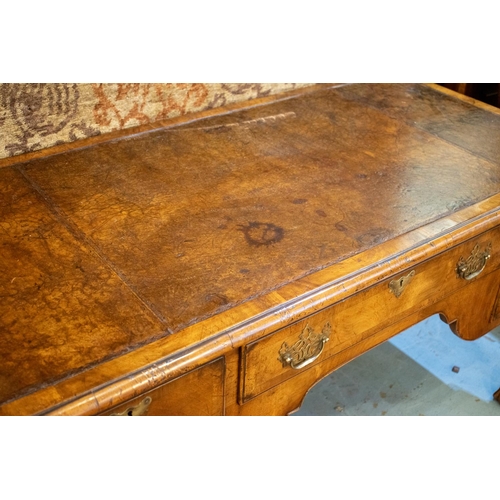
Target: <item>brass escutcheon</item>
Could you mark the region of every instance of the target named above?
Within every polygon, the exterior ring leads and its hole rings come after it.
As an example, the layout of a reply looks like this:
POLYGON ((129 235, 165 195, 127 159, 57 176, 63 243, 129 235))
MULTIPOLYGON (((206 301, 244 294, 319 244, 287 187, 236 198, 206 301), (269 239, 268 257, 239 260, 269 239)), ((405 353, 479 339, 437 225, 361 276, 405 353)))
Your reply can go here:
POLYGON ((389 283, 389 288, 392 293, 398 298, 400 297, 406 287, 411 281, 415 274, 415 270, 412 270, 409 274, 400 278, 393 280, 389 283))
POLYGON ((467 259, 461 257, 457 264, 456 271, 458 276, 463 279, 470 280, 479 275, 484 269, 488 260, 491 256, 492 245, 490 241, 484 250, 480 250, 479 244, 476 245, 467 259))
POLYGON ((127 408, 127 409, 120 413, 115 413, 110 416, 141 416, 146 414, 152 401, 152 397, 147 397, 136 406, 127 408))
POLYGON ((290 347, 285 341, 280 348, 278 360, 281 362, 283 367, 289 366, 294 369, 298 370, 312 363, 320 356, 323 351, 324 346, 329 339, 331 331, 330 323, 326 323, 320 334, 316 334, 312 328, 307 324, 299 336, 299 340, 290 347))

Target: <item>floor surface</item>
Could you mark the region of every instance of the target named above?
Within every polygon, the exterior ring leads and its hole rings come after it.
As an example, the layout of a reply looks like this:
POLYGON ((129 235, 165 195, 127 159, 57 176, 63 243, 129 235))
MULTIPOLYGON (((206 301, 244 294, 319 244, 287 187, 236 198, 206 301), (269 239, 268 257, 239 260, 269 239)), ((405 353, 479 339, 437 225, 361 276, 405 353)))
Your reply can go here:
POLYGON ((473 342, 464 341, 454 335, 446 324, 437 316, 433 316, 352 361, 321 381, 309 391, 300 410, 294 416, 329 415, 334 416, 431 415, 456 416, 460 415, 481 416, 500 416, 500 404, 493 399, 493 394, 500 386, 500 328, 473 342))

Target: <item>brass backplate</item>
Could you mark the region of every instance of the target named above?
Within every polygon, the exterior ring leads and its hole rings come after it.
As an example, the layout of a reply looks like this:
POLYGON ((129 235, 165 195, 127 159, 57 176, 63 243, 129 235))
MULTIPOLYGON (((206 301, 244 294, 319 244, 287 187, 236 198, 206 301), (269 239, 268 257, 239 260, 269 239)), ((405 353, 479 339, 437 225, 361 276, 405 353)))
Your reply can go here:
POLYGON ((415 270, 412 270, 410 273, 397 279, 393 280, 389 283, 389 288, 392 293, 398 298, 400 297, 403 292, 409 284, 415 275, 415 270))

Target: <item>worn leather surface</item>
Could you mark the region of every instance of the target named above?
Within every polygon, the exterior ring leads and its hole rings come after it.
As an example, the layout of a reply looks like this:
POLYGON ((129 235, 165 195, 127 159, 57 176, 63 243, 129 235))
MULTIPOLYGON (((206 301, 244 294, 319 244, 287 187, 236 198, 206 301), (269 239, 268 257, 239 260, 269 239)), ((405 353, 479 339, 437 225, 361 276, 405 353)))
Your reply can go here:
POLYGON ((500 143, 500 117, 420 85, 352 85, 321 91, 172 128, 65 153, 0 170, 2 193, 2 288, 1 323, 3 368, 2 399, 14 397, 18 392, 88 366, 159 336, 176 332, 189 325, 430 222, 500 191, 500 169, 497 151, 500 143), (37 367, 25 381, 21 365, 37 367))

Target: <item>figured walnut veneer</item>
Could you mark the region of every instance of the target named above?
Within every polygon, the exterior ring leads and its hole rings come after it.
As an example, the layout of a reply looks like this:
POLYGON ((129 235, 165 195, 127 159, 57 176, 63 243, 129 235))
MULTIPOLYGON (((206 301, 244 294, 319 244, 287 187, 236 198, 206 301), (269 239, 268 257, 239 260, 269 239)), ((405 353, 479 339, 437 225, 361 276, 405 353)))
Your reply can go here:
POLYGON ((1 319, 0 411, 4 413, 107 414, 143 405, 147 394, 153 394, 152 413, 178 414, 284 414, 296 409, 309 387, 335 368, 428 315, 440 313, 456 333, 470 340, 493 329, 500 321, 498 306, 500 254, 500 114, 487 107, 429 85, 324 85, 225 109, 217 113, 195 115, 151 130, 140 129, 91 144, 61 148, 5 162, 0 170, 2 250, 1 319), (281 349, 296 345, 302 331, 321 331, 329 324, 329 341, 313 352, 319 356, 298 371, 277 358, 281 349), (491 250, 483 271, 471 280, 460 279, 456 263, 464 261, 477 245, 491 250), (471 297, 482 297, 480 307, 470 307, 471 297))

